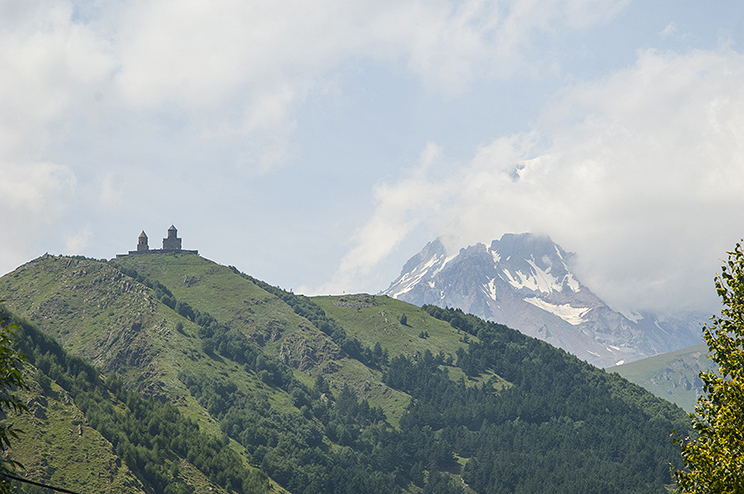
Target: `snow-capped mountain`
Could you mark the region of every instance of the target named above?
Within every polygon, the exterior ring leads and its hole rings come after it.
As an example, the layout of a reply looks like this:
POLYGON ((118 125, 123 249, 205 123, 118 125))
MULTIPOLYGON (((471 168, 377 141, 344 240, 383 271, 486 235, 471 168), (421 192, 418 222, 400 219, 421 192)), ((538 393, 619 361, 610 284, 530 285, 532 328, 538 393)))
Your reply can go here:
POLYGON ((417 305, 432 304, 444 307, 456 307, 490 321, 499 322, 564 349, 600 367, 608 367, 697 344, 701 341, 701 326, 707 315, 699 313, 678 314, 673 316, 615 310, 605 303, 580 282, 570 270, 572 254, 566 252, 548 237, 527 234, 504 234, 488 246, 480 243, 460 250, 457 254, 449 255, 439 239, 432 241, 406 263, 399 277, 382 293, 417 305))

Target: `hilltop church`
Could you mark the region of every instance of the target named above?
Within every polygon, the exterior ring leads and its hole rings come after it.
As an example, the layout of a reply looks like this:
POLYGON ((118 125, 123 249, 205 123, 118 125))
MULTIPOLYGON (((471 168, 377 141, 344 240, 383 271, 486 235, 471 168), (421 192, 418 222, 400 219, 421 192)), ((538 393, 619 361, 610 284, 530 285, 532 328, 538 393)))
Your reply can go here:
POLYGON ((149 249, 148 242, 148 238, 145 232, 143 230, 138 238, 137 250, 128 252, 128 254, 118 254, 117 257, 121 257, 129 255, 157 254, 168 253, 185 253, 198 254, 198 250, 182 250, 182 239, 177 237, 177 230, 175 226, 171 225, 167 232, 168 236, 162 240, 162 249, 149 249))

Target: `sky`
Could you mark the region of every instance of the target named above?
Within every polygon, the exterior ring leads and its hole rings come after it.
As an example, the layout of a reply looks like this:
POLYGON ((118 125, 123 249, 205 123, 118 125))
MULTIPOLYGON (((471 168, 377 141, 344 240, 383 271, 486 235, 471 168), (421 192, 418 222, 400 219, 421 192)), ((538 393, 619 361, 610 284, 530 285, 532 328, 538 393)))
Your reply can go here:
POLYGON ((308 294, 380 292, 398 276, 404 263, 434 238, 442 237, 451 251, 509 233, 545 234, 575 255, 578 279, 614 306, 638 310, 714 310, 718 306, 712 278, 744 232, 744 3, 740 1, 634 0, 387 1, 113 0, 0 0, 0 275, 46 253, 109 259, 135 249, 139 232, 146 231, 151 248, 159 248, 169 226, 176 225, 185 248, 286 289, 308 294))

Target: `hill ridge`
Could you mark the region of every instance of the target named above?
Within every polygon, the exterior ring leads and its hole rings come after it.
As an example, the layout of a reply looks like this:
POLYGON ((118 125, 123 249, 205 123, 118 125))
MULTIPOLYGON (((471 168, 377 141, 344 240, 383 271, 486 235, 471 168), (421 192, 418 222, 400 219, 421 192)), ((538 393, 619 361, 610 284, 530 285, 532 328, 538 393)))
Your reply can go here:
POLYGON ((364 295, 307 298, 287 292, 199 256, 171 254, 164 256, 135 256, 104 262, 82 258, 42 257, 0 278, 0 298, 47 333, 61 338, 64 347, 93 361, 107 374, 120 376, 124 386, 171 405, 202 430, 221 441, 290 492, 419 492, 423 489, 450 493, 512 491, 530 487, 531 492, 554 492, 576 482, 562 474, 585 467, 547 459, 558 455, 558 445, 595 467, 583 474, 598 491, 609 486, 662 492, 670 479, 665 465, 679 461, 678 453, 667 437, 671 428, 684 429, 685 414, 618 377, 613 377, 557 349, 512 330, 454 310, 421 308, 387 297, 364 295), (512 481, 483 472, 502 472, 520 456, 527 466, 512 481), (629 444, 640 445, 654 460, 652 467, 634 464, 629 444), (611 430, 624 456, 620 463, 608 456, 606 432, 611 430), (588 457, 587 443, 601 453, 588 457), (515 444, 531 444, 535 447, 515 450, 515 444), (497 456, 507 463, 492 463, 497 456))

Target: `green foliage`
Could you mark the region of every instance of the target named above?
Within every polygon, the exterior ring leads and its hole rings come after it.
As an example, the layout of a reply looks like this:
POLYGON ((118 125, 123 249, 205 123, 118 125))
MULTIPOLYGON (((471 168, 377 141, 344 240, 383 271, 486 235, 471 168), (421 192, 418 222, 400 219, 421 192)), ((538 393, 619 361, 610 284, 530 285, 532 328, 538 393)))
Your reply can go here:
POLYGON ((714 318, 703 329, 704 337, 711 353, 710 357, 718 366, 717 370, 700 373, 706 394, 698 400, 695 413, 691 415, 693 426, 699 437, 693 439, 687 438, 680 441, 680 448, 687 470, 673 470, 681 493, 725 493, 744 492, 744 253, 741 244, 737 243, 735 250, 729 253, 728 261, 723 265, 721 274, 715 277, 715 285, 723 306, 720 316, 714 318))
MULTIPOLYGON (((11 324, 8 317, 0 311, 0 410, 4 413, 9 411, 18 412, 28 412, 28 408, 18 397, 16 392, 20 389, 27 389, 22 373, 25 357, 18 352, 14 345, 14 330, 18 329, 17 324, 11 324)), ((11 422, 4 421, 0 427, 0 449, 7 450, 11 445, 11 439, 18 439, 18 431, 11 422)), ((6 473, 13 473, 16 468, 24 468, 21 464, 12 460, 0 457, 0 476, 6 473)), ((3 478, 0 482, 0 493, 11 492, 11 485, 3 478)))
MULTIPOLYGON (((219 458, 215 453, 196 449, 194 442, 213 443, 228 452, 240 442, 250 462, 294 494, 350 492, 360 493, 565 492, 663 492, 671 480, 667 463, 682 463, 677 449, 667 440, 672 426, 684 431, 686 415, 614 375, 609 375, 539 341, 459 311, 428 307, 424 310, 387 297, 357 296, 307 298, 288 292, 194 256, 137 256, 116 260, 151 291, 107 268, 107 278, 120 284, 115 296, 94 274, 76 278, 82 267, 65 259, 42 259, 35 268, 46 284, 34 281, 28 268, 0 284, 27 298, 13 302, 52 334, 69 335, 64 342, 72 348, 90 348, 103 332, 91 325, 74 327, 76 313, 100 314, 101 321, 123 320, 129 333, 132 310, 147 310, 146 305, 116 303, 130 293, 147 303, 156 296, 174 311, 154 303, 157 325, 142 317, 142 328, 134 337, 149 341, 136 349, 154 365, 131 366, 104 359, 103 364, 122 371, 131 385, 158 381, 144 374, 151 369, 165 370, 161 398, 178 399, 211 435, 191 436, 189 425, 158 404, 141 404, 112 377, 98 396, 74 393, 132 467, 150 489, 170 478, 167 488, 187 488, 173 459, 188 449, 186 458, 208 470, 198 457, 219 458), (298 335, 319 358, 294 371, 286 343, 298 335), (52 319, 67 309, 58 300, 70 302, 64 317, 53 321, 35 307, 53 301, 52 319), (273 344, 265 344, 261 332, 273 323, 281 327, 273 344), (108 396, 122 399, 112 412, 96 404, 108 396), (61 275, 48 283, 44 270, 53 260, 61 275), (183 431, 185 448, 169 435, 168 430, 183 431), (95 300, 86 293, 87 286, 98 286, 95 300), (126 423, 131 414, 138 423, 126 423), (86 305, 72 302, 96 300, 86 305), (183 396, 184 385, 192 396, 183 396)), ((74 360, 48 356, 42 368, 69 390, 91 377, 74 360)), ((91 274, 97 268, 90 263, 84 267, 91 274)))
POLYGON ((251 281, 264 290, 278 297, 291 307, 295 313, 307 319, 315 326, 330 337, 348 356, 358 360, 371 367, 376 368, 386 364, 382 356, 375 353, 369 347, 365 347, 357 338, 348 336, 344 328, 333 319, 327 316, 324 310, 318 305, 307 297, 302 295, 296 295, 240 272, 236 267, 230 266, 231 270, 236 274, 251 281))
POLYGON ((334 402, 326 383, 320 375, 316 381, 314 389, 310 389, 290 377, 284 379, 284 384, 297 410, 288 413, 274 409, 262 393, 244 393, 227 379, 183 372, 178 376, 199 403, 207 409, 211 415, 219 419, 223 431, 244 446, 255 462, 276 481, 292 492, 325 493, 343 492, 366 493, 399 493, 408 479, 394 462, 381 466, 378 456, 386 454, 386 446, 394 450, 400 436, 386 424, 384 414, 380 408, 371 406, 364 400, 359 401, 355 393, 348 387, 343 388, 334 402), (340 446, 336 449, 330 449, 326 441, 333 441, 340 446))
POLYGON ((250 471, 244 467, 239 456, 227 446, 226 438, 216 438, 200 431, 197 423, 184 417, 174 405, 140 397, 138 393, 126 389, 112 374, 103 382, 94 368, 78 357, 68 355, 55 341, 24 321, 18 321, 17 344, 28 356, 28 361, 66 390, 84 413, 91 426, 99 431, 113 446, 117 454, 152 492, 165 494, 193 492, 178 472, 178 458, 185 458, 216 484, 238 493, 260 493, 268 491, 268 479, 258 471, 250 471))
POLYGON ((516 492, 546 493, 553 492, 666 492, 665 485, 671 482, 668 466, 670 462, 681 464, 679 455, 668 439, 673 427, 685 427, 684 412, 612 374, 608 374, 548 344, 498 324, 487 322, 457 310, 424 306, 429 313, 478 338, 457 353, 457 364, 470 377, 485 371, 494 372, 514 385, 497 393, 490 383, 469 387, 449 379, 439 356, 426 353, 417 360, 400 356, 393 358, 385 377, 390 386, 406 390, 413 398, 407 414, 401 420, 401 427, 432 428, 459 457, 469 458, 462 473, 463 480, 477 492, 511 493, 516 492))

